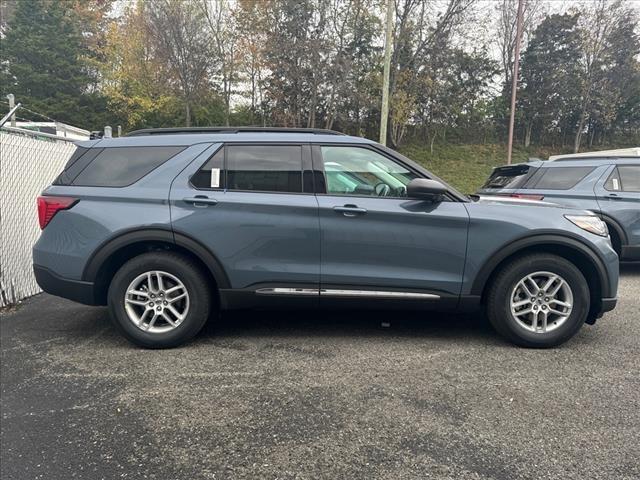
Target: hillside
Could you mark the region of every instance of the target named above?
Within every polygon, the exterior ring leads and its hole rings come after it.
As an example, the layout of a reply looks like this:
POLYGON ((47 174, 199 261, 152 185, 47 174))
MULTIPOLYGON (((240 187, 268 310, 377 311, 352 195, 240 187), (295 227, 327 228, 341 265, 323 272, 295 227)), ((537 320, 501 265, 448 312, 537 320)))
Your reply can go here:
MULTIPOLYGON (((398 150, 406 156, 419 163, 457 188, 464 193, 474 193, 484 182, 494 167, 506 164, 506 145, 500 144, 468 145, 434 145, 433 156, 426 145, 411 144, 402 147, 398 150)), ((515 148, 513 154, 513 163, 525 162, 529 158, 536 158, 547 159, 549 155, 565 153, 571 153, 571 149, 563 148, 540 147, 527 149, 521 148, 515 148)), ((615 149, 615 146, 605 146, 593 150, 615 149)))

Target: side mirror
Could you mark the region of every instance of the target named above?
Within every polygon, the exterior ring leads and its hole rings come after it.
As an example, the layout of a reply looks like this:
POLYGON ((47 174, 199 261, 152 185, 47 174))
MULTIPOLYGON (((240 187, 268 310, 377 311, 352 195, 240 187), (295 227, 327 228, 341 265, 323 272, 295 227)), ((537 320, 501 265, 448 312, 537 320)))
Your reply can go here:
POLYGON ((429 179, 417 178, 410 181, 406 188, 407 188, 407 197, 417 199, 435 201, 441 201, 440 197, 446 193, 447 189, 443 184, 438 181, 429 179))

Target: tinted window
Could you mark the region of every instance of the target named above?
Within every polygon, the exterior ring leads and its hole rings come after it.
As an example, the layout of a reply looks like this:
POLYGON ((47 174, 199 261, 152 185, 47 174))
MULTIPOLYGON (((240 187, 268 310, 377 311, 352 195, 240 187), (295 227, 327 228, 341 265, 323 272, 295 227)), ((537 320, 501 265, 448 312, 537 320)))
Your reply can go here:
POLYGON ((615 168, 608 178, 604 186, 605 189, 609 191, 621 191, 621 183, 619 173, 617 168, 615 168))
POLYGON ((186 147, 114 147, 103 149, 87 167, 78 174, 72 185, 91 186, 121 187, 129 185, 137 181, 157 167, 184 149, 186 147))
POLYGON ((364 195, 379 196, 402 197, 406 196, 406 185, 413 179, 418 176, 402 166, 382 155, 368 149, 348 146, 321 146, 326 183, 327 194, 340 195, 364 195))
POLYGON ((268 146, 264 145, 238 146, 231 145, 227 147, 227 188, 233 190, 243 190, 302 193, 302 150, 300 146, 268 146))
POLYGON ((72 155, 65 166, 65 168, 57 178, 53 182, 54 185, 71 185, 76 176, 103 150, 99 148, 92 148, 90 149, 78 147, 72 155))
POLYGON ((533 188, 538 189, 563 190, 569 189, 573 187, 594 169, 593 167, 559 167, 555 168, 546 168, 542 176, 533 188))
POLYGON ((533 169, 525 165, 517 165, 513 166, 502 167, 494 169, 487 182, 482 187, 483 189, 500 188, 507 188, 512 189, 521 187, 533 169))
POLYGON ((640 192, 640 166, 625 165, 623 166, 619 166, 618 168, 623 191, 634 192, 640 192))
POLYGON ((223 171, 224 155, 224 148, 220 148, 201 168, 198 172, 191 177, 191 182, 194 187, 203 189, 218 188, 224 188, 225 185, 223 171))
POLYGON ((65 166, 65 170, 67 170, 70 166, 74 164, 76 160, 77 160, 89 150, 89 149, 81 147, 77 147, 65 166))

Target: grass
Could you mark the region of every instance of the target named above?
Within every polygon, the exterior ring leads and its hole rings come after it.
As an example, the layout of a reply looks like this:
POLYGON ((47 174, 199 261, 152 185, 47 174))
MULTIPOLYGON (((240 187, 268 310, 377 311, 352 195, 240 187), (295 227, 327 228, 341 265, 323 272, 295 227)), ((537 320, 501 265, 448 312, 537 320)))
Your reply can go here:
MULTIPOLYGON (((452 145, 434 145, 434 150, 432 155, 427 145, 409 144, 398 149, 402 154, 421 164, 426 168, 464 193, 473 193, 477 191, 488 177, 494 167, 506 164, 507 152, 506 144, 452 145)), ((543 147, 527 149, 516 147, 513 152, 513 163, 525 162, 530 158, 536 158, 547 159, 549 155, 571 153, 570 149, 543 147)), ((599 150, 617 148, 615 147, 600 147, 599 150)))

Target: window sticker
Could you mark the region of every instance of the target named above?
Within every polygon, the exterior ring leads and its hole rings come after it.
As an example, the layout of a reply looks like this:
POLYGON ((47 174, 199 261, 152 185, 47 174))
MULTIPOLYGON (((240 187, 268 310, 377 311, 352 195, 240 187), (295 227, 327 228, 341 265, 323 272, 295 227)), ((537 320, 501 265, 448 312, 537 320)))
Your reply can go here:
POLYGON ((218 168, 212 168, 211 170, 211 174, 210 187, 213 188, 218 188, 220 185, 220 169, 218 168))
POLYGON ((619 183, 618 179, 617 178, 613 178, 612 181, 613 186, 613 190, 617 191, 620 190, 619 183))

